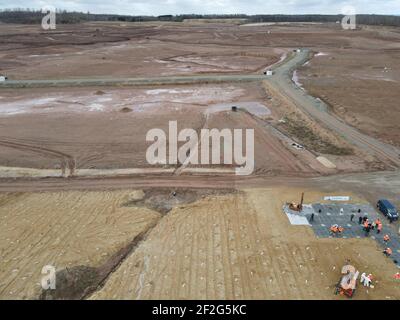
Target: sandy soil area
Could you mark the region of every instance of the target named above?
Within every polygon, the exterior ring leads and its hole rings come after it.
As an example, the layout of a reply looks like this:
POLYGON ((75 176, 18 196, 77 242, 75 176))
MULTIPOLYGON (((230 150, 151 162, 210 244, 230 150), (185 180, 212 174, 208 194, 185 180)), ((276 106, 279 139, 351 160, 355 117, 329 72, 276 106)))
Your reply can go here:
MULTIPOLYGON (((398 268, 384 256, 373 239, 317 239, 311 228, 304 226, 292 226, 282 211, 282 205, 288 201, 297 200, 304 189, 272 187, 260 189, 230 190, 151 189, 143 191, 28 193, 4 193, 0 195, 0 251, 2 263, 0 270, 0 299, 37 299, 40 294, 41 269, 45 265, 55 265, 58 271, 56 279, 64 279, 65 274, 78 277, 71 283, 83 293, 97 270, 103 270, 104 281, 95 284, 90 299, 322 299, 344 299, 333 295, 334 287, 340 276, 340 268, 348 258, 360 271, 374 274, 376 281, 374 289, 358 288, 355 299, 400 299, 400 288, 392 277, 398 268), (176 197, 171 193, 177 191, 176 197)), ((305 202, 321 201, 325 193, 306 189, 305 202)), ((366 201, 343 189, 328 195, 348 195, 357 203, 366 201)), ((68 289, 56 291, 58 297, 71 296, 68 289)))
POLYGON ((41 289, 42 268, 46 265, 54 265, 57 270, 82 265, 93 267, 103 264, 119 249, 127 245, 136 236, 148 228, 160 218, 158 213, 145 208, 124 207, 121 205, 136 195, 134 191, 116 191, 114 192, 88 192, 34 193, 0 194, 0 299, 35 299, 39 297, 41 289))
MULTIPOLYGON (((239 194, 205 198, 187 206, 176 208, 163 218, 139 246, 110 277, 103 288, 91 296, 92 299, 290 299, 344 299, 333 295, 334 287, 340 277, 340 268, 348 258, 360 270, 370 272, 376 276, 377 282, 375 289, 360 288, 357 292, 356 299, 398 299, 400 295, 399 288, 392 276, 397 270, 394 264, 384 257, 374 241, 370 239, 317 239, 310 228, 302 226, 291 226, 286 216, 282 214, 282 205, 299 197, 300 189, 276 189, 249 189, 239 194)), ((306 201, 321 200, 323 194, 307 190, 306 201)))

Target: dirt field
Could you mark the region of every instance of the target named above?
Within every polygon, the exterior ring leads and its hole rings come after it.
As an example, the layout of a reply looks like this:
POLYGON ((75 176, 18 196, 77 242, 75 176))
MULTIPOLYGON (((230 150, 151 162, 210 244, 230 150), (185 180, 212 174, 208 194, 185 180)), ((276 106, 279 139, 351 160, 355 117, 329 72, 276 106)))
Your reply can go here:
MULTIPOLYGON (((104 287, 93 295, 91 299, 293 299, 334 299, 334 285, 338 281, 341 267, 345 260, 349 259, 362 271, 367 270, 376 276, 378 283, 374 289, 367 290, 360 288, 355 296, 360 299, 398 299, 400 292, 392 277, 397 270, 394 264, 385 259, 373 240, 316 239, 311 229, 307 227, 291 226, 286 217, 281 212, 282 204, 287 200, 291 200, 299 194, 299 190, 277 189, 259 189, 247 190, 242 194, 207 198, 187 206, 175 209, 162 219, 132 255, 127 258, 116 272, 109 278, 104 287)), ((315 192, 307 192, 307 201, 313 199, 321 199, 322 194, 315 192)))
POLYGON ((2 27, 0 51, 0 70, 7 72, 11 78, 25 79, 70 78, 93 76, 131 76, 129 77, 212 73, 254 72, 279 60, 282 50, 264 50, 260 47, 231 47, 230 44, 236 44, 240 38, 234 34, 240 31, 238 26, 212 24, 205 26, 193 26, 183 24, 93 23, 76 25, 60 25, 55 32, 42 32, 39 27, 9 26, 2 27), (14 37, 9 37, 10 32, 14 37))
POLYGON ((244 88, 231 85, 223 86, 206 86, 197 87, 156 88, 138 89, 66 89, 50 93, 41 89, 22 92, 16 97, 14 92, 2 92, 3 101, 11 101, 3 104, 0 119, 1 152, 0 160, 3 165, 10 166, 40 168, 60 168, 64 159, 74 159, 77 168, 102 168, 100 169, 139 167, 149 166, 145 158, 146 149, 151 144, 146 142, 146 134, 150 129, 159 128, 168 133, 168 122, 172 120, 177 121, 179 129, 188 128, 201 128, 205 110, 209 104, 259 97, 257 88, 244 88))
MULTIPOLYGON (((104 170, 104 175, 109 175, 109 170, 152 167, 146 160, 146 150, 152 142, 146 142, 146 134, 150 129, 159 128, 168 133, 168 121, 177 121, 178 129, 193 128, 200 134, 200 128, 220 129, 255 129, 255 174, 274 175, 310 175, 335 173, 316 161, 315 156, 306 150, 299 151, 292 147, 290 138, 274 131, 273 127, 283 115, 280 105, 273 105, 262 83, 237 85, 229 84, 148 88, 98 88, 58 89, 49 93, 44 89, 26 89, 16 95, 12 89, 2 91, 2 107, 0 111, 0 163, 3 167, 0 176, 9 177, 14 175, 38 177, 47 176, 61 176, 63 172, 68 175, 69 171, 73 166, 74 175, 91 175, 85 169, 104 170), (231 112, 231 105, 237 105, 242 111, 231 112), (28 168, 45 170, 36 173, 28 168)), ((349 170, 356 171, 356 165, 349 170)))
POLYGON ((0 194, 0 201, 0 299, 37 299, 40 293, 41 271, 45 265, 53 265, 59 270, 82 265, 94 267, 104 264, 111 258, 114 253, 131 242, 135 237, 147 229, 159 219, 159 213, 143 208, 130 208, 120 206, 137 195, 131 191, 118 191, 116 192, 82 192, 18 194, 0 194))
POLYGON ((400 131, 398 123, 400 118, 400 109, 397 102, 400 98, 398 89, 400 80, 400 34, 398 29, 378 28, 365 28, 368 30, 355 32, 358 36, 348 40, 347 46, 337 47, 319 47, 315 50, 317 54, 314 59, 300 70, 300 81, 306 90, 313 95, 322 99, 329 104, 334 112, 348 123, 366 133, 390 144, 400 146, 400 131))
MULTIPOLYGON (((397 270, 394 264, 383 256, 375 241, 368 239, 317 239, 310 227, 292 226, 281 210, 284 203, 298 198, 300 189, 263 188, 240 191, 185 190, 179 188, 175 197, 166 189, 152 189, 148 191, 84 192, 2 194, 0 201, 1 234, 0 243, 2 265, 0 271, 0 299, 37 299, 40 294, 41 267, 49 264, 57 267, 59 281, 66 274, 77 279, 75 286, 83 290, 97 270, 107 270, 102 284, 90 295, 90 299, 283 299, 344 299, 333 295, 334 287, 340 276, 340 268, 347 258, 361 271, 371 273, 376 277, 375 289, 358 288, 356 299, 399 299, 400 291, 392 277, 397 270), (118 254, 127 247, 127 257, 118 254), (140 240, 135 240, 139 234, 145 234, 140 240)), ((324 194, 306 189, 306 202, 321 200, 324 194)), ((56 298, 70 297, 71 292, 60 283, 56 298)), ((364 201, 352 196, 352 201, 364 201)))
MULTIPOLYGON (((306 202, 320 201, 325 194, 352 195, 352 201, 366 201, 347 191, 346 186, 365 196, 371 204, 384 195, 399 205, 397 171, 376 174, 370 172, 389 169, 383 162, 352 145, 301 110, 265 81, 189 85, 128 87, 100 87, 0 89, 0 190, 23 192, 0 194, 0 299, 345 299, 332 295, 343 265, 348 258, 362 272, 372 273, 376 278, 375 289, 358 288, 355 299, 400 299, 400 288, 393 276, 398 270, 372 239, 317 239, 310 227, 290 225, 282 210, 283 203, 298 199, 301 192, 306 190, 306 202), (150 168, 166 170, 162 175, 149 175, 145 152, 150 143, 145 138, 149 129, 160 128, 167 133, 170 120, 178 122, 178 128, 255 129, 255 170, 253 176, 243 178, 210 174, 201 176, 201 165, 158 165, 150 168), (41 268, 46 265, 56 265, 60 282, 57 292, 43 293, 40 288, 41 268), (316 159, 322 155, 331 168, 316 159), (366 176, 344 175, 362 171, 366 176)), ((296 47, 310 48, 314 53, 311 61, 297 70, 292 80, 316 97, 324 100, 338 117, 366 133, 400 147, 399 70, 399 29, 363 27, 355 31, 343 31, 338 24, 261 24, 241 25, 240 21, 222 22, 186 21, 182 23, 92 23, 57 26, 57 31, 45 32, 37 26, 2 24, 0 28, 0 72, 12 79, 43 79, 115 77, 150 77, 184 75, 260 74, 273 64, 286 59, 296 47)))
MULTIPOLYGON (((38 27, 11 25, 3 25, 0 32, 0 72, 5 73, 12 79, 25 79, 113 77, 239 73, 260 73, 268 66, 284 58, 293 48, 308 47, 317 53, 310 63, 297 71, 298 80, 312 93, 328 102, 339 116, 364 131, 395 145, 398 140, 396 94, 395 86, 398 79, 396 54, 398 34, 396 30, 368 27, 352 32, 344 32, 339 26, 327 24, 290 24, 270 25, 262 24, 240 25, 236 22, 228 23, 199 23, 187 21, 183 23, 90 23, 78 25, 60 25, 56 32, 43 32, 38 27), (377 113, 383 120, 376 123, 377 113)), ((216 105, 245 102, 265 105, 272 113, 266 120, 288 136, 277 138, 254 122, 245 122, 259 133, 256 160, 256 174, 325 174, 366 170, 381 170, 386 167, 366 154, 361 154, 314 122, 284 106, 277 96, 258 84, 213 85, 135 88, 101 88, 51 89, 0 90, 0 166, 18 168, 59 169, 62 173, 65 168, 82 169, 103 169, 142 168, 148 166, 144 156, 147 146, 144 137, 150 128, 166 128, 169 120, 177 120, 181 126, 199 130, 204 124, 204 111, 216 105), (322 154, 335 164, 338 170, 330 170, 315 162, 315 158, 322 154), (308 152, 298 152, 292 148, 290 138, 305 146, 308 152), (262 149, 271 147, 275 150, 282 149, 269 157, 263 154, 262 149), (280 119, 287 119, 286 124, 279 123, 280 119), (313 129, 306 132, 305 127, 313 129)), ((236 124, 224 115, 215 115, 212 124, 218 127, 226 123, 236 124)))

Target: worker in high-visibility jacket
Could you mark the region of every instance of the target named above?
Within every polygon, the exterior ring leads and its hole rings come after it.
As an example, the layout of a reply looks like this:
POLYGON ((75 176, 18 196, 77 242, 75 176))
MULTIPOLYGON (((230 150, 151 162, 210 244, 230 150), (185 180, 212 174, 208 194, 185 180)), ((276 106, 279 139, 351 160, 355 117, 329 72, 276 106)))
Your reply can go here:
POLYGON ((380 224, 377 224, 377 234, 381 233, 381 232, 383 228, 383 227, 382 223, 378 223, 380 224))
POLYGON ((392 249, 391 248, 387 248, 382 252, 388 257, 390 257, 392 254, 392 249))
POLYGON ((335 224, 331 226, 330 229, 331 234, 334 235, 338 232, 338 226, 339 225, 335 224))
POLYGON ((390 238, 388 234, 387 234, 383 237, 383 241, 386 243, 388 243, 390 240, 390 238))

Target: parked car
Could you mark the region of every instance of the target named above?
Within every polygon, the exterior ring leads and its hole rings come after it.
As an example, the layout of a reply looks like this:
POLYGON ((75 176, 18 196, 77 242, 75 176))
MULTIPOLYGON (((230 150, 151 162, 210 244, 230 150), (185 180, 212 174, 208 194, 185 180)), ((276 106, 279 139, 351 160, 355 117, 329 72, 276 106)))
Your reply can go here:
POLYGON ((398 220, 399 218, 399 214, 397 210, 393 204, 389 201, 385 199, 382 199, 377 202, 377 208, 386 216, 390 219, 394 220, 398 220))

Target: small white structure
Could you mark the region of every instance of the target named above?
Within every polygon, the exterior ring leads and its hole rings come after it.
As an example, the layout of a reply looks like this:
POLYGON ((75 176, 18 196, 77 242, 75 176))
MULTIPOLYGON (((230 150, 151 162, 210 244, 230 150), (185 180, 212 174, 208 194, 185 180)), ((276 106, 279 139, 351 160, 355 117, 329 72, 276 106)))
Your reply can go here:
POLYGON ((301 49, 297 49, 296 52, 299 53, 301 52, 301 49))
POLYGON ((267 70, 266 73, 267 76, 272 76, 273 75, 273 71, 271 70, 267 70))
POLYGON ((0 82, 3 82, 7 80, 7 77, 2 75, 0 75, 0 82))

